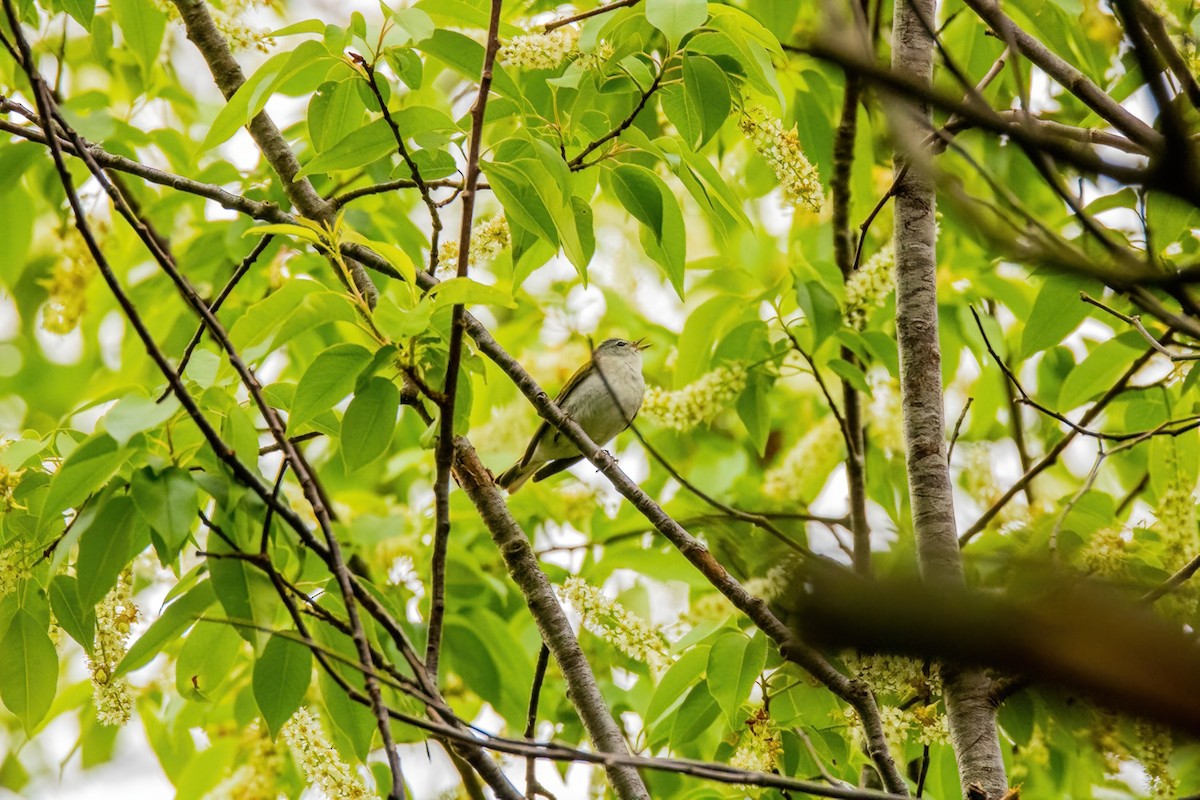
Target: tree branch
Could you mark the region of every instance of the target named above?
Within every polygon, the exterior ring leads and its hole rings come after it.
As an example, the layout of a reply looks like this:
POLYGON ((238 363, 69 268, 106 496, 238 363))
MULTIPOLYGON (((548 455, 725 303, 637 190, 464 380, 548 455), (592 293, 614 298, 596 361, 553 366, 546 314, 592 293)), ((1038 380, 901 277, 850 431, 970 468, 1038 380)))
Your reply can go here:
MULTIPOLYGON (((262 111, 252 119, 247 129, 269 163, 282 181, 282 186, 288 198, 302 215, 315 221, 332 224, 336 215, 336 209, 318 194, 307 178, 296 178, 301 168, 286 140, 266 112, 262 111)), ((216 26, 203 0, 171 0, 179 11, 188 36, 204 58, 221 93, 228 101, 245 82, 245 78, 223 35, 216 26)), ((379 292, 361 265, 353 263, 349 265, 355 287, 373 308, 379 292)))
MULTIPOLYGON (((957 587, 965 583, 955 528, 953 493, 948 469, 938 328, 936 234, 936 188, 930 176, 911 161, 929 124, 929 105, 900 101, 893 122, 898 142, 894 172, 908 171, 895 193, 896 325, 899 348, 906 465, 920 572, 925 581, 957 587)), ((994 711, 989 701, 990 680, 981 668, 943 664, 944 697, 954 752, 964 793, 977 782, 989 796, 1000 797, 1008 789, 994 711)), ((933 19, 934 0, 897 0, 894 13, 892 70, 909 77, 924 89, 931 84, 934 41, 925 21, 933 19)))
MULTIPOLYGON (((460 303, 453 306, 445 376, 440 409, 438 438, 435 450, 435 527, 431 571, 431 605, 426 653, 426 665, 432 676, 437 677, 445 599, 445 568, 450 530, 449 485, 454 452, 454 420, 463 344, 463 318, 466 308, 460 303)), ((461 205, 457 276, 464 279, 468 275, 470 242, 480 165, 481 144, 486 107, 493 77, 493 67, 499 47, 499 30, 502 0, 492 0, 487 37, 478 92, 471 110, 472 121, 461 205)), ((436 264, 436 254, 430 253, 431 273, 436 264)))

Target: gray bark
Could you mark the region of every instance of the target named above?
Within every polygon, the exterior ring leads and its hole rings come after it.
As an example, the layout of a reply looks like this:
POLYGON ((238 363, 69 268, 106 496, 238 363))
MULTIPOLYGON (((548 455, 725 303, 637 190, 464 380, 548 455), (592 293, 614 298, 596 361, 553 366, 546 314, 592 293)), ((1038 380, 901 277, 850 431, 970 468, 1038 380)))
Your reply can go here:
MULTIPOLYGON (((897 283, 897 330, 900 354, 902 403, 908 478, 920 571, 926 580, 957 585, 964 584, 947 457, 941 371, 936 278, 936 192, 932 179, 916 164, 911 164, 896 191, 894 237, 897 283)), ((943 684, 951 737, 964 793, 976 784, 992 798, 1000 798, 1008 788, 993 709, 989 696, 990 680, 981 669, 943 667, 943 684)), ((928 84, 932 75, 933 44, 921 19, 934 20, 934 0, 899 0, 895 7, 893 34, 893 70, 928 84)), ((915 103, 896 100, 895 126, 898 145, 895 168, 897 176, 905 169, 906 157, 928 128, 929 110, 915 103)))

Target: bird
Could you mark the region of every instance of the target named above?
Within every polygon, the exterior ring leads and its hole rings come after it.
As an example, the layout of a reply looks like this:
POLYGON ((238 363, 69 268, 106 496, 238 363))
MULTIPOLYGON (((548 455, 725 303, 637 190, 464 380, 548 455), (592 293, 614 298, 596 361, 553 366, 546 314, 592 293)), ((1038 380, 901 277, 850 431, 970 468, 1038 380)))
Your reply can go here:
MULTIPOLYGON (((645 389, 642 367, 642 352, 650 346, 644 339, 634 340, 610 337, 595 348, 591 359, 574 373, 555 398, 556 404, 600 446, 604 446, 631 423, 641 406, 645 389)), ((537 482, 564 470, 583 459, 578 447, 564 434, 544 420, 534 434, 522 457, 497 478, 497 485, 513 494, 531 478, 537 482)))

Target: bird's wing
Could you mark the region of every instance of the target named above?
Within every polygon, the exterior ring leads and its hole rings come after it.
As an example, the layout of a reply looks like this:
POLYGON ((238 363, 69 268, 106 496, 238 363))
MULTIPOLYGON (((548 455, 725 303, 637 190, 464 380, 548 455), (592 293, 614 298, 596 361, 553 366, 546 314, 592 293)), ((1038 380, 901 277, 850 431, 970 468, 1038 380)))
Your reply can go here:
MULTIPOLYGON (((589 360, 572 375, 560 390, 555 399, 555 403, 560 406, 574 388, 581 383, 587 372, 591 362, 589 360)), ((543 420, 536 430, 519 463, 524 467, 529 464, 543 436, 549 431, 551 427, 548 421, 543 420)))

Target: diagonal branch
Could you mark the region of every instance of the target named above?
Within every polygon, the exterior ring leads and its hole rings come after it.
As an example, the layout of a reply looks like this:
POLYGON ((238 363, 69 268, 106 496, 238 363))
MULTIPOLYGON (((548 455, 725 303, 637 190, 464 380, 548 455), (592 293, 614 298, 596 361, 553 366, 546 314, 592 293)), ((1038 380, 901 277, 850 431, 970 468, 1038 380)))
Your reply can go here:
MULTIPOLYGON (((262 111, 253 118, 248 126, 249 133, 281 180, 283 190, 300 214, 315 221, 332 224, 336 213, 334 207, 320 196, 307 178, 296 178, 301 168, 285 138, 266 112, 262 111)), ((223 35, 218 29, 203 0, 172 0, 179 12, 187 32, 188 39, 193 42, 204 58, 220 91, 228 101, 245 82, 245 78, 223 35)), ((349 264, 354 285, 372 308, 379 293, 361 265, 349 264)))

